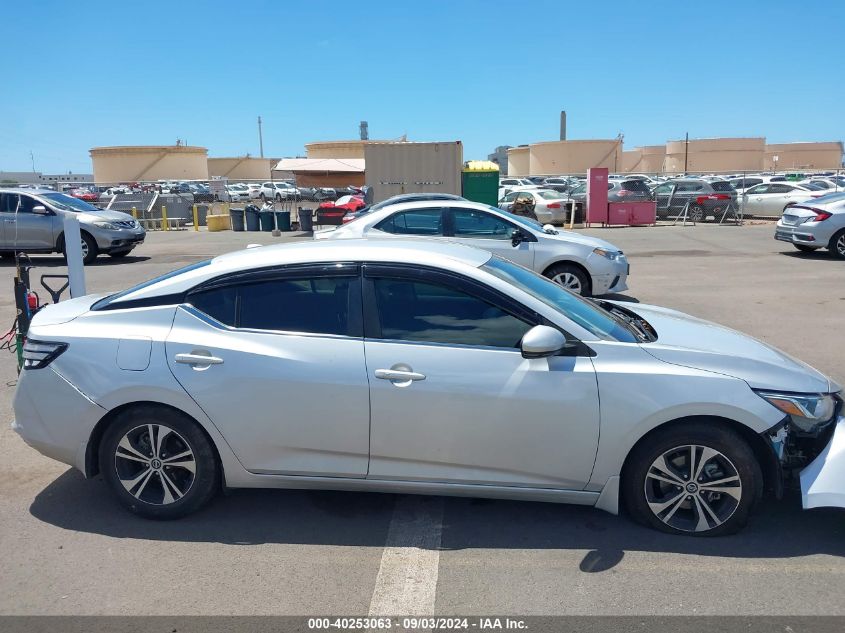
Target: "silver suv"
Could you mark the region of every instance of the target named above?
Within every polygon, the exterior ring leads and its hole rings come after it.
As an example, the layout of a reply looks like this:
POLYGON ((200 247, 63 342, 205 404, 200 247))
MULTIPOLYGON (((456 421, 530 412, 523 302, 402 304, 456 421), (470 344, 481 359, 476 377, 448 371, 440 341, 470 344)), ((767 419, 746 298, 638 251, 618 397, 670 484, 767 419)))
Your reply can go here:
POLYGON ((132 216, 122 212, 100 209, 86 202, 52 190, 38 189, 0 189, 0 254, 4 257, 12 256, 14 252, 45 253, 64 252, 64 216, 68 213, 76 213, 80 223, 83 257, 86 264, 93 262, 99 254, 104 253, 118 258, 126 255, 145 240, 145 231, 132 216))

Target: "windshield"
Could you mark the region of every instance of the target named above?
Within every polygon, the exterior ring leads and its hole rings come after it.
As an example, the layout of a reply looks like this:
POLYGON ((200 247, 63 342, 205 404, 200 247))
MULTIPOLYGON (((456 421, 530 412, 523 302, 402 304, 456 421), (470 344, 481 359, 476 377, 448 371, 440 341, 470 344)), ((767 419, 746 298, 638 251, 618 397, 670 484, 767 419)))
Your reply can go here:
POLYGON ((519 288, 562 314, 600 339, 624 342, 637 342, 637 338, 611 314, 594 303, 567 290, 543 276, 494 255, 491 259, 481 266, 481 269, 519 288))
POLYGON ((61 210, 77 212, 99 212, 100 209, 82 200, 64 194, 56 193, 38 194, 43 198, 49 201, 51 205, 61 210))

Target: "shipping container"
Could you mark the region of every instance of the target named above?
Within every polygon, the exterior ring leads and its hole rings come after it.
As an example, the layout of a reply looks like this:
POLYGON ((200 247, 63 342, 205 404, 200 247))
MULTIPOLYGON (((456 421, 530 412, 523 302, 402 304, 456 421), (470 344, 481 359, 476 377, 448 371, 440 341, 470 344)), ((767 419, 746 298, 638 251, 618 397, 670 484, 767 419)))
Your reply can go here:
POLYGON ((463 164, 462 142, 458 141, 448 142, 427 142, 367 143, 364 150, 365 160, 365 183, 373 188, 375 203, 399 194, 424 192, 429 193, 446 193, 461 195, 461 175, 463 164))

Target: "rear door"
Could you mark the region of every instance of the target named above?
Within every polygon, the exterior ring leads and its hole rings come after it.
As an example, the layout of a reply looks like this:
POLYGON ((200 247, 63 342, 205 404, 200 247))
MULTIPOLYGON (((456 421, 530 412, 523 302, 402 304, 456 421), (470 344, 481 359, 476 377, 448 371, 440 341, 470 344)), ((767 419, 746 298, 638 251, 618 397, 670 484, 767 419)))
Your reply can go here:
POLYGON ((357 264, 331 263, 261 272, 188 295, 188 303, 178 307, 166 345, 167 362, 174 376, 218 428, 244 467, 254 473, 365 478, 369 460, 369 389, 365 364, 361 319, 360 268, 357 264))

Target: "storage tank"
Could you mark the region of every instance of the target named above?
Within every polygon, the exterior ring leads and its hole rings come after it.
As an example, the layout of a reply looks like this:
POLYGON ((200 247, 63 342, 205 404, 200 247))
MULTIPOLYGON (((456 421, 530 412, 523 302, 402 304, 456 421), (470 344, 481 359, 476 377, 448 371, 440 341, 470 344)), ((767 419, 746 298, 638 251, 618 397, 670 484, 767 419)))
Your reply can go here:
POLYGON ((591 167, 606 167, 612 172, 619 172, 623 167, 622 144, 621 139, 610 139, 608 140, 578 140, 556 141, 536 143, 529 145, 529 175, 583 174, 591 167))
POLYGON ((352 158, 363 159, 365 156, 365 146, 370 143, 389 143, 395 141, 379 140, 342 140, 338 141, 327 141, 307 143, 305 146, 307 158, 323 159, 328 158, 334 158, 338 159, 347 158, 352 158))
POLYGON ((765 148, 764 166, 766 170, 819 169, 842 169, 843 145, 841 141, 832 142, 801 142, 777 144, 767 144, 765 148), (773 160, 776 155, 778 160, 773 160))
POLYGON ((529 168, 530 166, 530 150, 528 145, 515 147, 507 149, 507 176, 516 177, 526 176, 530 174, 529 168))
POLYGON ((96 183, 122 183, 161 180, 208 180, 207 148, 195 146, 172 145, 170 146, 116 146, 91 148, 90 153, 93 165, 94 179, 96 183))
POLYGON ((271 172, 272 166, 279 161, 274 159, 245 156, 246 157, 216 157, 207 159, 209 177, 227 178, 231 180, 267 180, 271 178, 271 172))
MULTIPOLYGON (((747 138, 727 138, 689 139, 686 171, 692 173, 728 172, 743 171, 759 171, 763 169, 763 160, 766 140, 762 137, 751 137, 747 138)), ((684 173, 686 145, 685 140, 667 141, 666 152, 665 171, 675 173, 684 173)))

